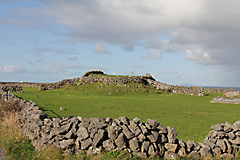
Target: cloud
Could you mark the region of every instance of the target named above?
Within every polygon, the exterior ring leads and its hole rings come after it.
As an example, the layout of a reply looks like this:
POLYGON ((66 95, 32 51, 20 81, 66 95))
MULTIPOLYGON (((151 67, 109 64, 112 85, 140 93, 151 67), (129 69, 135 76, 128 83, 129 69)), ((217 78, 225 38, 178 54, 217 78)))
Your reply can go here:
POLYGON ((66 50, 62 49, 64 50, 60 49, 44 48, 37 48, 35 49, 30 50, 27 52, 32 52, 36 55, 34 56, 40 56, 45 53, 49 53, 60 54, 80 54, 78 50, 74 49, 70 49, 66 50))
POLYGON ((93 51, 96 53, 110 54, 112 53, 110 52, 109 52, 107 48, 106 49, 107 43, 95 43, 97 44, 93 47, 93 51))
MULTIPOLYGON (((40 28, 51 28, 53 23, 54 26, 61 25, 55 28, 65 28, 68 32, 62 33, 71 41, 78 41, 97 44, 92 50, 96 53, 110 53, 106 46, 109 45, 119 45, 126 51, 133 51, 136 46, 159 50, 162 52, 182 52, 186 53, 186 59, 205 65, 223 65, 239 69, 240 47, 239 43, 240 39, 240 21, 236 20, 240 18, 240 1, 234 0, 200 0, 196 1, 190 0, 179 1, 173 0, 139 0, 135 1, 129 0, 115 0, 111 1, 107 0, 69 1, 67 0, 49 0, 47 1, 34 1, 39 4, 39 8, 35 5, 22 7, 15 10, 20 16, 5 19, 5 22, 20 26, 40 28)), ((40 55, 44 52, 60 53, 56 50, 40 51, 35 54, 40 55)), ((160 54, 156 55, 149 53, 149 57, 153 59, 158 58, 160 54)))
MULTIPOLYGON (((63 0, 55 1, 51 0, 45 13, 51 16, 62 26, 69 29, 68 38, 72 40, 97 43, 102 41, 112 45, 121 45, 125 50, 129 51, 134 50, 132 46, 141 45, 147 48, 158 49, 164 50, 168 52, 188 52, 187 59, 200 64, 217 65, 225 64, 230 65, 239 65, 235 58, 239 59, 240 45, 236 44, 240 41, 240 21, 235 20, 240 17, 240 1, 232 0, 201 0, 197 1, 187 0, 182 1, 168 0, 140 0, 136 1, 126 0, 125 1, 119 0, 110 1, 106 0, 72 1, 63 0), (167 34, 169 39, 164 41, 159 39, 167 34), (207 59, 207 63, 203 61, 207 59)), ((93 49, 98 53, 108 53, 107 49, 99 43, 93 49)))
POLYGON ((66 60, 68 60, 73 61, 79 59, 76 57, 71 57, 66 60))
POLYGON ((5 65, 2 69, 0 66, 0 74, 22 74, 26 73, 26 70, 23 68, 19 66, 11 65, 5 65))
POLYGON ((157 49, 151 49, 148 54, 147 56, 141 56, 141 58, 148 59, 160 59, 161 57, 161 50, 157 49))

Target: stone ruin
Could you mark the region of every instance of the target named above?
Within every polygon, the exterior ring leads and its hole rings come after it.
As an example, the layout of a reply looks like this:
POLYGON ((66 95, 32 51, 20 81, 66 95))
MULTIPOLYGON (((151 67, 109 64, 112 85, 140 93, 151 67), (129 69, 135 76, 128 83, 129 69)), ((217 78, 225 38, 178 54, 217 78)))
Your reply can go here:
POLYGON ((130 154, 145 158, 152 155, 162 157, 166 159, 176 159, 180 157, 188 157, 191 159, 197 159, 206 157, 233 158, 239 150, 240 144, 240 121, 235 122, 233 125, 228 122, 224 124, 218 124, 211 126, 211 130, 205 138, 203 143, 197 142, 190 140, 187 142, 176 138, 177 134, 174 128, 167 126, 166 128, 160 123, 152 119, 147 119, 145 123, 140 123, 140 119, 137 117, 131 120, 124 116, 117 119, 113 119, 109 117, 105 119, 101 118, 86 118, 69 116, 66 118, 47 118, 47 114, 44 112, 33 101, 27 102, 26 100, 20 99, 14 96, 10 96, 12 100, 18 100, 22 109, 18 114, 17 121, 23 129, 23 135, 29 138, 34 147, 38 150, 45 148, 49 144, 61 149, 66 154, 87 152, 89 154, 97 154, 104 150, 109 151, 114 151, 123 150, 130 153, 130 154))
POLYGON ((61 88, 68 84, 72 84, 77 82, 78 84, 87 83, 94 83, 99 82, 107 84, 121 84, 132 83, 136 83, 153 86, 155 88, 159 90, 167 91, 174 94, 182 94, 191 95, 204 96, 204 89, 203 87, 199 87, 191 86, 193 87, 177 86, 171 85, 157 81, 148 73, 144 76, 119 76, 113 77, 105 76, 104 72, 100 71, 91 71, 84 73, 84 75, 80 78, 78 78, 63 80, 57 83, 44 83, 40 85, 39 90, 45 90, 61 88), (90 76, 92 74, 96 74, 100 76, 90 76))

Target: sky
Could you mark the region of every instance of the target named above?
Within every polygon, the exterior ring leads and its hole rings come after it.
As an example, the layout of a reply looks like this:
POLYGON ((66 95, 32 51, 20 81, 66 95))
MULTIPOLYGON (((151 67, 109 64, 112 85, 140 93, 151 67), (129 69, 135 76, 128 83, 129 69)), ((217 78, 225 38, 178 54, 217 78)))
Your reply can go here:
POLYGON ((81 77, 85 71, 100 70, 107 74, 126 75, 144 75, 149 72, 157 81, 177 85, 215 86, 230 87, 240 87, 239 81, 240 77, 240 1, 235 0, 134 0, 23 0, 0 0, 0 81, 50 82, 57 82, 63 79, 81 77))

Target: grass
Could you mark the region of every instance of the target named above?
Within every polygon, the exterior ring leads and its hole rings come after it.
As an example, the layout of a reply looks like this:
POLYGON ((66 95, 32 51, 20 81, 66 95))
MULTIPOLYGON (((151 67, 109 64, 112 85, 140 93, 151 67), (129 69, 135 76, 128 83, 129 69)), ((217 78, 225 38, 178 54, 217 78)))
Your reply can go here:
POLYGON ((125 115, 130 119, 137 117, 141 118, 141 122, 146 122, 146 119, 155 119, 166 127, 169 126, 174 127, 178 135, 177 138, 185 141, 192 140, 198 142, 202 142, 210 130, 211 125, 228 122, 233 123, 239 119, 240 108, 239 105, 229 104, 213 104, 209 102, 212 98, 221 95, 218 93, 207 93, 207 96, 203 97, 172 94, 164 94, 148 86, 144 86, 139 84, 127 84, 126 86, 106 85, 99 83, 95 83, 93 84, 88 84, 79 86, 75 85, 69 85, 62 89, 42 91, 38 91, 38 88, 23 88, 24 93, 13 93, 16 95, 29 101, 31 100, 38 104, 48 115, 50 117, 56 117, 79 116, 87 118, 94 117, 98 117, 105 118, 109 117, 114 118, 118 118, 125 115), (60 111, 60 107, 64 107, 65 111, 60 111))

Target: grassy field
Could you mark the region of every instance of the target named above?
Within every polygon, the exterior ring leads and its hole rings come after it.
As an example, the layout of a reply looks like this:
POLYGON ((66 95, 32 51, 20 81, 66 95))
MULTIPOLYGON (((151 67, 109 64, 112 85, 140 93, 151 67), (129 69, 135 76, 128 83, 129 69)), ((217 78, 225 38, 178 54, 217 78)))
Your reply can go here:
POLYGON ((128 84, 125 86, 107 85, 99 83, 95 83, 93 84, 89 84, 77 86, 78 85, 71 85, 62 89, 42 91, 38 91, 38 88, 23 88, 24 93, 13 93, 18 96, 29 101, 31 100, 36 103, 47 113, 49 117, 55 117, 78 116, 89 118, 92 117, 98 117, 105 118, 109 117, 114 118, 118 118, 125 115, 130 119, 137 117, 141 118, 141 122, 146 122, 146 119, 155 119, 166 127, 170 126, 175 128, 178 135, 177 138, 182 139, 186 142, 189 140, 193 140, 201 143, 210 130, 211 125, 219 123, 225 123, 226 121, 233 123, 239 119, 240 115, 240 105, 228 104, 211 104, 210 101, 215 97, 222 94, 216 93, 207 93, 205 97, 169 94, 164 94, 148 86, 147 87, 139 84, 128 84), (64 107, 66 110, 60 112, 60 107, 64 107))

